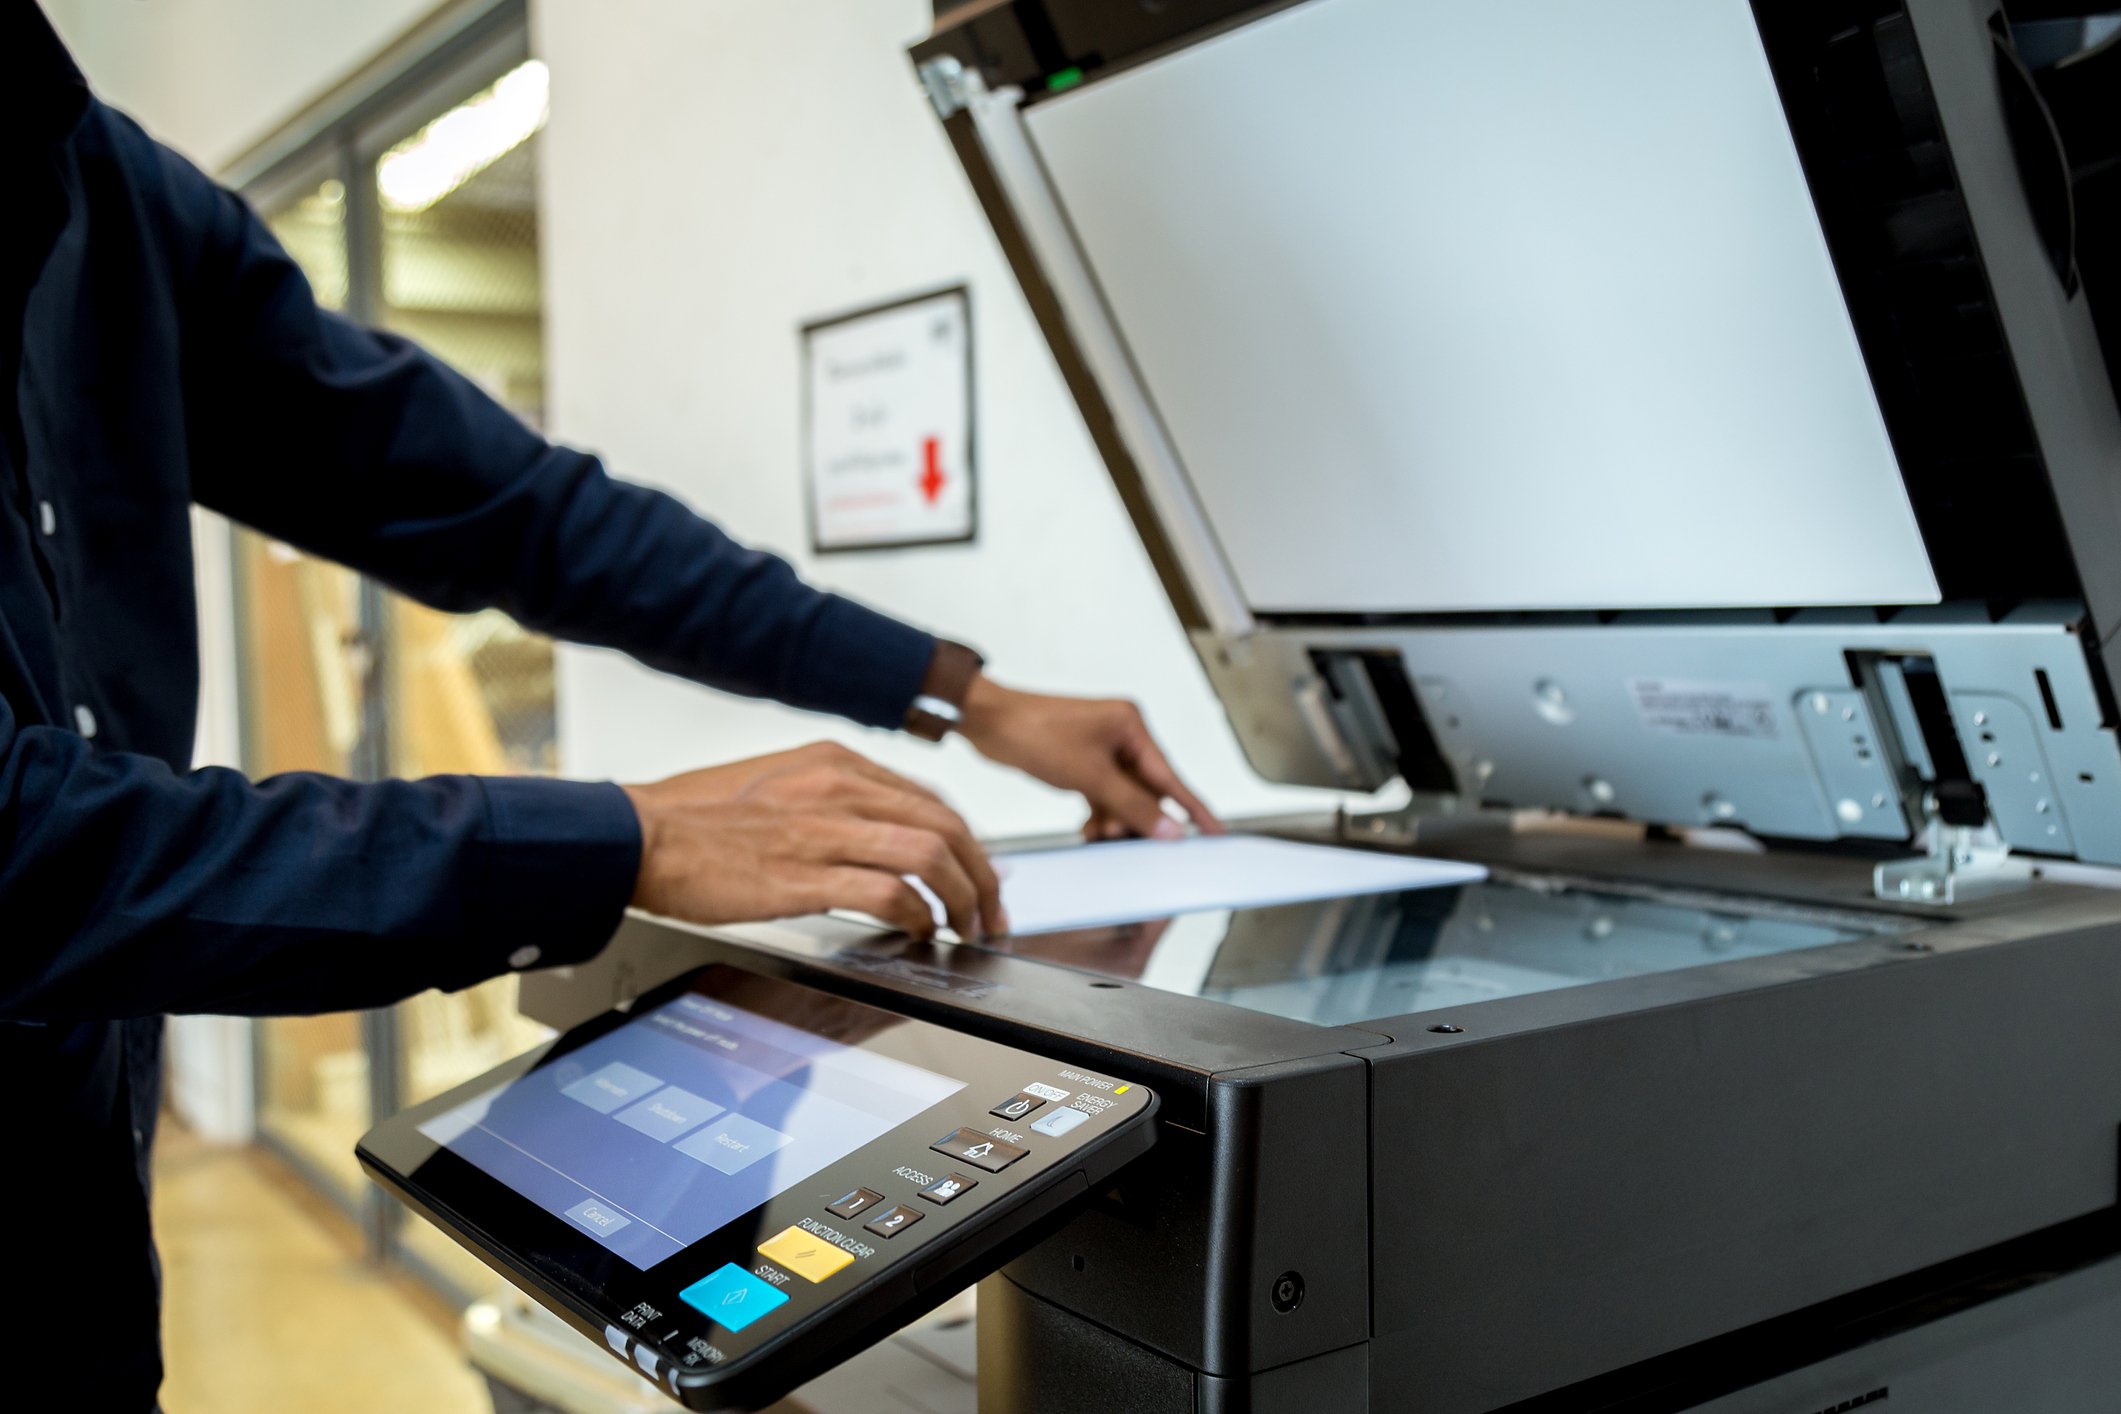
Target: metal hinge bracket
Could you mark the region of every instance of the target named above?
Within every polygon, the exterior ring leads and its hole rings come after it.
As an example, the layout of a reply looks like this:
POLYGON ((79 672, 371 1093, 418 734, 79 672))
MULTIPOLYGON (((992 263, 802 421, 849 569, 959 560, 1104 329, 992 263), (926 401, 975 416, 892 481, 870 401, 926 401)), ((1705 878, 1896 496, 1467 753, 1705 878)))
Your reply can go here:
POLYGON ((1923 834, 1924 853, 1907 858, 1879 863, 1873 870, 1874 895, 1883 900, 1951 904, 2030 887, 2034 877, 2031 862, 2012 856, 1990 823, 1980 827, 1954 826, 1932 816, 1923 834))
POLYGON ((918 76, 939 118, 947 119, 969 107, 980 86, 978 76, 954 56, 942 55, 918 65, 918 76))

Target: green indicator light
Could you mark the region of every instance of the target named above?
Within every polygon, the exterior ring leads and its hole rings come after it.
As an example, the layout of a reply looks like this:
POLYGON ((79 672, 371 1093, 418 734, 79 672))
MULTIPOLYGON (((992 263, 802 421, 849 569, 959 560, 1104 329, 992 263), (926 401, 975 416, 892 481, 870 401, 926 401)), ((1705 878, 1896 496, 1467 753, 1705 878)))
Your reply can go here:
POLYGON ((1076 86, 1084 80, 1084 72, 1080 66, 1071 66, 1048 76, 1047 87, 1049 92, 1059 92, 1076 86))

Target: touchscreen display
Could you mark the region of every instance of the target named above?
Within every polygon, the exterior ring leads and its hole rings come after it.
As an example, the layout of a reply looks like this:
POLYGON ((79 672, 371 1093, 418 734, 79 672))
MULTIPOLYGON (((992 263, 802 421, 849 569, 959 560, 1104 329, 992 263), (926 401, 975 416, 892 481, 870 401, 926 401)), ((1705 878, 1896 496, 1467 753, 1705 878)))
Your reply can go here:
POLYGON ((658 1263, 963 1088, 963 1082, 694 993, 686 993, 419 1125, 419 1131, 641 1269, 658 1263))

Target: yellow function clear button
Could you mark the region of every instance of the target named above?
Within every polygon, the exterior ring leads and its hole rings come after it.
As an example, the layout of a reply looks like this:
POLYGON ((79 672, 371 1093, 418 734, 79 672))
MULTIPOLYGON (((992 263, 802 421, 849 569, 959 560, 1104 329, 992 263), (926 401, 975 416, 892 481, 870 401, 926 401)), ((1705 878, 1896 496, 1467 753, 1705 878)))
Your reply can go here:
POLYGON ((774 1263, 814 1283, 821 1282, 852 1262, 853 1254, 815 1234, 807 1232, 796 1226, 790 1226, 760 1246, 759 1252, 774 1263))

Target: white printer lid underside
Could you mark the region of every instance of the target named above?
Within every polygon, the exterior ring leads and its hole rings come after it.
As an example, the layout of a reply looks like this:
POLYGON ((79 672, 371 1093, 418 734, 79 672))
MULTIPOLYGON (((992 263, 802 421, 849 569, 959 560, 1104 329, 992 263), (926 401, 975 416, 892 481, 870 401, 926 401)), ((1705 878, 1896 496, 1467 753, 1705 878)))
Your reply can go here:
POLYGON ((1254 612, 1410 612, 1916 604, 1940 597, 1750 10, 1744 0, 1517 0, 1505 5, 1408 5, 1401 0, 1338 0, 1299 6, 1026 109, 1023 122, 1228 566, 1254 612))

